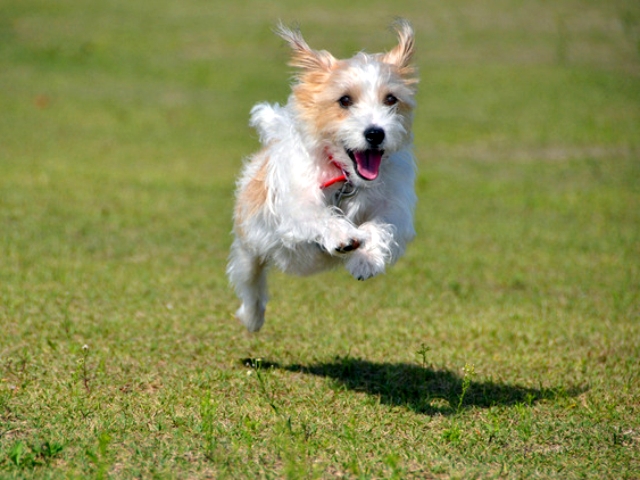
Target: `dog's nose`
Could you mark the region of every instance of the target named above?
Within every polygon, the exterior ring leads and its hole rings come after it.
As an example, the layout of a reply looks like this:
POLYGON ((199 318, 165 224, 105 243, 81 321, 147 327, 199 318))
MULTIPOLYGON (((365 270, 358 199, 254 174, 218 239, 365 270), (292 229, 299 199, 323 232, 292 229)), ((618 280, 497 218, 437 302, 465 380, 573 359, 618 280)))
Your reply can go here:
POLYGON ((376 148, 380 146, 384 140, 385 136, 385 133, 383 129, 378 127, 370 127, 365 130, 364 134, 365 138, 369 144, 372 148, 376 148))

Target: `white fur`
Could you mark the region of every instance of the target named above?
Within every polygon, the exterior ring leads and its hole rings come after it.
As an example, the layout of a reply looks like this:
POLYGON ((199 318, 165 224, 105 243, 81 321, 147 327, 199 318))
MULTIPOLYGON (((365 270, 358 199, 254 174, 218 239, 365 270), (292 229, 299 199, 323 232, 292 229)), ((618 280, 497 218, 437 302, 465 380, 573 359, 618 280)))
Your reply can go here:
MULTIPOLYGON (((308 63, 318 62, 318 66, 304 66, 297 88, 301 91, 305 88, 305 73, 315 68, 328 74, 326 91, 338 101, 343 92, 358 90, 358 97, 353 106, 335 113, 341 117, 319 132, 313 120, 314 110, 301 106, 296 88, 285 106, 260 103, 252 109, 250 123, 258 132, 264 148, 245 164, 238 185, 233 243, 227 273, 242 303, 236 314, 249 331, 258 331, 263 324, 267 298, 266 270, 273 265, 288 273, 307 275, 343 264, 354 278, 364 280, 382 273, 404 253, 407 243, 414 237, 413 212, 416 201, 414 190, 415 164, 411 149, 411 113, 415 79, 407 80, 398 71, 401 61, 406 64, 410 52, 403 56, 399 53, 400 45, 386 56, 359 54, 349 60, 337 61, 329 53, 310 50, 298 32, 292 32, 281 27, 279 34, 290 43, 296 54, 308 63), (346 150, 363 150, 368 146, 363 132, 372 125, 385 131, 384 154, 377 179, 368 181, 359 176, 346 150), (342 183, 322 188, 323 183, 341 173, 329 159, 330 154, 340 165, 358 192, 334 206, 333 196, 342 183), (391 92, 408 107, 402 112, 395 106, 384 105, 380 93, 391 92), (349 252, 343 248, 350 245, 356 247, 349 252), (258 193, 251 197, 247 192, 252 189, 258 193)), ((412 41, 412 30, 403 22, 400 32, 412 41)), ((323 115, 323 108, 318 108, 318 115, 323 115)))

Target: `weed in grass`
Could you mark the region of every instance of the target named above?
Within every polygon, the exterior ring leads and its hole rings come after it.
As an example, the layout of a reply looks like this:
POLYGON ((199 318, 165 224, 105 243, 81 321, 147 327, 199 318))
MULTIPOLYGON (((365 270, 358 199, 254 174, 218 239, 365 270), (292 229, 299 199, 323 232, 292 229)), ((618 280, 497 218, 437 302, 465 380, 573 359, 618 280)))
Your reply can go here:
POLYGON ((76 366, 72 379, 74 385, 80 384, 80 389, 76 387, 72 388, 73 396, 72 398, 75 402, 76 408, 83 418, 86 418, 90 415, 94 408, 90 401, 91 393, 91 384, 92 378, 90 372, 90 367, 88 366, 89 352, 89 347, 85 343, 80 350, 80 358, 77 359, 76 366))
POLYGON ((269 382, 268 373, 276 368, 277 364, 264 361, 260 358, 254 359, 243 359, 242 363, 252 369, 247 372, 250 377, 256 377, 259 392, 265 400, 277 418, 276 429, 279 438, 275 446, 278 450, 283 463, 283 468, 287 478, 304 478, 308 472, 313 470, 310 457, 309 440, 314 435, 316 428, 300 421, 294 421, 291 415, 286 413, 284 406, 277 404, 275 396, 275 390, 269 382))
POLYGON ((23 459, 25 455, 25 452, 27 448, 24 442, 19 441, 12 447, 10 448, 9 453, 9 457, 10 461, 14 463, 17 466, 21 466, 24 464, 23 459))
POLYGON ((201 402, 200 408, 201 426, 204 442, 204 454, 207 459, 215 463, 218 459, 216 454, 217 450, 219 433, 220 433, 216 427, 216 423, 218 419, 218 407, 217 402, 212 401, 211 392, 207 391, 201 402))
POLYGON ((527 442, 531 437, 533 433, 533 415, 530 406, 523 403, 517 403, 514 408, 515 413, 517 417, 516 423, 515 427, 520 437, 523 442, 527 442))
POLYGON ((462 431, 458 422, 455 420, 451 422, 450 426, 443 431, 442 436, 443 440, 454 445, 460 445, 462 438, 462 431))
POLYGON ((108 478, 108 473, 113 461, 113 456, 110 447, 112 440, 112 436, 106 432, 100 432, 97 438, 98 443, 97 448, 87 448, 85 452, 87 457, 93 463, 93 477, 100 480, 108 478))
POLYGON ((422 343, 420 348, 416 353, 420 359, 420 363, 423 369, 426 371, 427 367, 427 354, 431 349, 432 348, 427 346, 423 343, 422 343))
POLYGON ((61 443, 47 441, 40 443, 29 445, 22 441, 18 441, 9 449, 8 458, 15 466, 25 469, 29 469, 49 462, 63 451, 64 447, 61 443))
POLYGON ((612 441, 613 445, 618 446, 628 446, 633 447, 637 440, 638 432, 633 429, 626 429, 615 427, 612 436, 612 441))
POLYGON ((86 344, 82 346, 82 357, 79 361, 79 376, 85 389, 87 394, 91 394, 91 389, 89 384, 90 382, 87 363, 89 352, 89 346, 86 344))
MULTIPOLYGON (((273 368, 269 363, 263 364, 261 357, 256 359, 252 360, 250 365, 253 370, 249 370, 248 374, 254 373, 257 380, 260 392, 267 401, 268 404, 276 415, 280 416, 281 412, 275 402, 273 390, 268 385, 266 377, 262 373, 264 367, 273 368)), ((291 424, 289 416, 284 422, 290 427, 291 424)))
POLYGON ((485 438, 487 439, 487 443, 490 444, 495 442, 499 444, 502 442, 502 438, 501 438, 503 430, 502 425, 502 418, 499 410, 495 408, 488 409, 488 411, 482 426, 485 433, 485 438))
MULTIPOLYGON (((462 409, 464 400, 471 385, 472 378, 475 376, 475 369, 474 365, 465 364, 463 371, 463 375, 461 387, 461 391, 459 396, 458 403, 456 409, 456 413, 460 413, 462 409)), ((527 393, 527 397, 531 395, 531 393, 527 393)))
POLYGON ((406 478, 406 470, 403 466, 398 454, 394 453, 389 453, 384 459, 384 463, 389 467, 390 471, 388 478, 393 479, 399 479, 406 478))
POLYGON ((255 358, 257 359, 244 360, 252 369, 247 372, 249 376, 254 375, 257 380, 260 393, 275 414, 280 420, 280 425, 284 427, 285 432, 290 435, 294 434, 291 417, 284 414, 284 411, 276 404, 275 397, 275 390, 268 384, 268 380, 263 369, 266 368, 272 369, 276 366, 269 362, 265 362, 260 358, 255 358))
POLYGON ((455 445, 459 445, 461 443, 463 431, 458 418, 463 409, 465 398, 472 384, 472 379, 475 375, 475 367, 469 364, 465 364, 457 403, 455 410, 455 415, 451 420, 448 428, 444 429, 442 436, 443 440, 455 445))

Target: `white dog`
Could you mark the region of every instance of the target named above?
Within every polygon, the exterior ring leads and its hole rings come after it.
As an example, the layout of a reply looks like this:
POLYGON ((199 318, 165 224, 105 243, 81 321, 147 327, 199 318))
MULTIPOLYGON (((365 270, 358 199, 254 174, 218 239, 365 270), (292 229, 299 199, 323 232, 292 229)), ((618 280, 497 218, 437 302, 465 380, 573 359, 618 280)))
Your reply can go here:
POLYGON ((266 273, 271 264, 287 272, 306 276, 343 263, 357 280, 364 280, 381 273, 404 253, 406 245, 415 235, 413 226, 415 162, 412 152, 412 116, 417 78, 410 62, 414 49, 414 32, 406 21, 395 24, 400 43, 388 53, 371 55, 360 52, 348 60, 335 59, 329 52, 311 50, 299 32, 280 26, 277 33, 288 42, 293 51, 291 65, 299 69, 288 103, 284 106, 261 103, 252 108, 250 124, 258 130, 264 148, 245 163, 238 185, 234 222, 234 238, 227 273, 242 303, 236 314, 250 332, 262 328, 267 300, 266 273))

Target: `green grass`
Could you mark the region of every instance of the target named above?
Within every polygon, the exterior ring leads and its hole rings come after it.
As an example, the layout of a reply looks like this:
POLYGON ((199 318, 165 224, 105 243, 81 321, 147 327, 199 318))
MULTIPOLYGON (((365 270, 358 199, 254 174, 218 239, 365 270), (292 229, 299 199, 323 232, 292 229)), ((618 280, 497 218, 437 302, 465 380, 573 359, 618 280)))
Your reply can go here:
POLYGON ((517 2, 512 0, 293 3, 164 1, 7 0, 0 11, 0 478, 639 478, 640 461, 640 6, 634 1, 517 2), (361 283, 342 270, 304 279, 272 274, 272 298, 263 332, 249 336, 232 316, 238 303, 223 276, 230 239, 234 183, 242 158, 258 147, 256 134, 247 127, 248 111, 256 101, 285 101, 288 91, 287 50, 270 30, 278 19, 300 23, 310 43, 345 57, 364 47, 371 52, 390 47, 394 37, 385 29, 395 15, 407 16, 416 27, 421 80, 415 128, 418 175, 417 238, 406 255, 387 275, 361 283))

